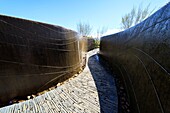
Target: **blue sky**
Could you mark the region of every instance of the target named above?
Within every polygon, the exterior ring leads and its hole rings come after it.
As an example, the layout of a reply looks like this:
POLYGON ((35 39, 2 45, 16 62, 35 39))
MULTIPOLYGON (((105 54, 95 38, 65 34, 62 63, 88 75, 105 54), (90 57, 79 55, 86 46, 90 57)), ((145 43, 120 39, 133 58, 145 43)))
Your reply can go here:
POLYGON ((89 23, 93 28, 93 34, 95 34, 98 28, 107 27, 108 29, 108 34, 110 31, 110 33, 114 32, 118 29, 120 28, 121 17, 132 9, 133 6, 138 6, 141 2, 145 8, 150 2, 150 8, 153 9, 155 8, 157 10, 168 2, 170 0, 0 0, 0 14, 12 16, 19 17, 32 20, 58 25, 74 30, 76 30, 76 26, 80 21, 82 22, 89 23))

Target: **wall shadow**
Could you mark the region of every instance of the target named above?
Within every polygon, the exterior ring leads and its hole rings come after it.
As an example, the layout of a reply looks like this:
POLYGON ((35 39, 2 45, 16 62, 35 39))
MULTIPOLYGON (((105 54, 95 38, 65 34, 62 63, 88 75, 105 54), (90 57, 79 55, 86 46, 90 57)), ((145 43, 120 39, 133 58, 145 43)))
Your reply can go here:
POLYGON ((100 105, 100 109, 101 113, 117 113, 118 111, 118 100, 116 86, 115 82, 114 77, 109 69, 105 68, 101 63, 97 54, 94 55, 90 57, 89 56, 88 62, 88 66, 89 68, 96 85, 98 93, 100 105))

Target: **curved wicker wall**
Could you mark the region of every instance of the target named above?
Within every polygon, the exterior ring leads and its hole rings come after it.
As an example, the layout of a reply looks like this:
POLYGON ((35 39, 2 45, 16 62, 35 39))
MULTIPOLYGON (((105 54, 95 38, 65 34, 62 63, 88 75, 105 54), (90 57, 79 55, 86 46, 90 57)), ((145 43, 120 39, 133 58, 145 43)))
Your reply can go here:
POLYGON ((87 49, 88 51, 92 50, 96 48, 95 45, 95 39, 91 38, 87 38, 87 46, 88 44, 87 49))
POLYGON ((23 96, 31 94, 42 90, 55 84, 60 81, 64 80, 80 70, 85 63, 86 40, 80 38, 76 32, 57 26, 22 19, 5 16, 0 15, 0 20, 0 103, 4 103, 18 96, 23 96))
POLYGON ((144 21, 137 25, 131 28, 119 33, 103 37, 102 37, 101 41, 100 50, 100 54, 110 63, 114 70, 115 70, 122 76, 125 81, 126 88, 128 93, 131 104, 132 109, 134 113, 170 113, 170 3, 169 3, 151 16, 144 21))

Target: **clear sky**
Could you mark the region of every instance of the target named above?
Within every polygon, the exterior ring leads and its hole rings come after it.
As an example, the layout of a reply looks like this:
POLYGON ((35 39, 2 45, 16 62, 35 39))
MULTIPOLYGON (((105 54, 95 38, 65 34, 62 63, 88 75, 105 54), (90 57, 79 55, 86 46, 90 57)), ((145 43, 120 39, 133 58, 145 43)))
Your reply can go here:
POLYGON ((19 17, 32 20, 58 25, 74 30, 76 30, 76 26, 80 21, 82 22, 89 23, 93 28, 93 34, 96 33, 97 29, 102 27, 106 27, 108 28, 108 32, 114 32, 118 29, 120 28, 121 17, 132 9, 133 6, 138 6, 142 3, 144 7, 148 5, 150 2, 150 9, 154 9, 155 8, 157 10, 161 7, 165 5, 169 0, 0 0, 0 14, 12 16, 19 17))

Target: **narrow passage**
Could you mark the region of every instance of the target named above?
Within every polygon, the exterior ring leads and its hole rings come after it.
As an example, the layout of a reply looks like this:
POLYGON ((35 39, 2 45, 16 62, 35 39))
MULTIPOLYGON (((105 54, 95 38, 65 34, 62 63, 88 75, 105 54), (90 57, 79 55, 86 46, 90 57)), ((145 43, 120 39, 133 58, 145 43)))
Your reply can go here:
POLYGON ((97 49, 91 51, 87 53, 88 59, 87 65, 86 67, 83 71, 83 72, 78 75, 76 75, 63 83, 62 85, 57 86, 57 88, 47 92, 44 94, 29 100, 23 102, 0 108, 0 113, 14 113, 18 112, 31 113, 59 113, 57 112, 66 113, 74 113, 72 112, 81 113, 100 113, 98 112, 105 113, 118 113, 118 100, 116 88, 114 78, 110 73, 106 71, 104 67, 98 62, 98 58, 96 54, 99 50, 97 49))

